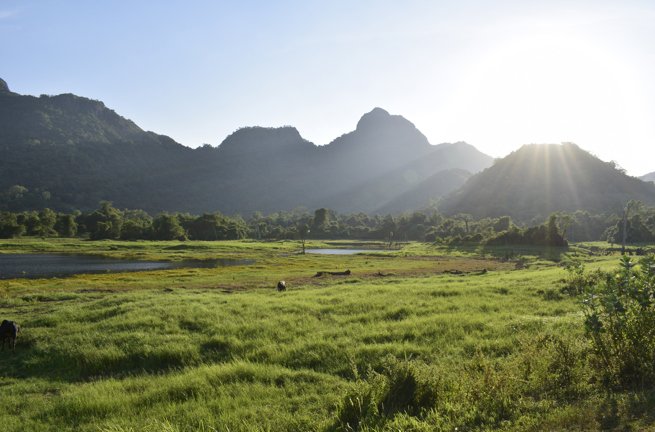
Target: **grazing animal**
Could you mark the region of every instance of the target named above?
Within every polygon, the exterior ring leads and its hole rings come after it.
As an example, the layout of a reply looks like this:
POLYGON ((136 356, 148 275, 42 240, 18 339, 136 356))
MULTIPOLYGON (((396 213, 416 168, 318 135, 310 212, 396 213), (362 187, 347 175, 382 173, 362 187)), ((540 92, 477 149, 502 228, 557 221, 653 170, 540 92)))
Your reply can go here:
POLYGON ((15 355, 15 345, 17 338, 18 334, 20 331, 20 326, 16 323, 12 321, 3 320, 0 326, 0 337, 2 337, 3 344, 1 349, 4 350, 6 340, 9 339, 9 343, 13 350, 15 355))
POLYGON ((285 281, 279 281, 277 285, 277 288, 278 292, 285 291, 287 290, 286 283, 285 281))

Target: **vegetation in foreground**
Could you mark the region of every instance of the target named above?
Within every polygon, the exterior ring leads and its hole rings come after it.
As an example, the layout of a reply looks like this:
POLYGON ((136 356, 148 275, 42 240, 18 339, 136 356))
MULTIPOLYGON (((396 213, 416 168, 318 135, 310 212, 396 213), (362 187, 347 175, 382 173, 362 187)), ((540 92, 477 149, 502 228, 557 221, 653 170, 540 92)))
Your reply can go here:
MULTIPOLYGON (((655 420, 652 376, 616 364, 609 374, 598 348, 608 340, 640 340, 641 356, 652 363, 652 341, 640 339, 620 321, 647 323, 651 315, 637 313, 647 306, 630 295, 652 288, 652 262, 636 266, 623 261, 617 274, 617 257, 594 257, 584 248, 516 249, 512 258, 505 261, 503 247, 484 249, 414 244, 398 252, 347 256, 283 255, 271 244, 252 242, 220 242, 214 251, 257 255, 256 265, 223 269, 189 269, 142 273, 85 276, 63 279, 0 281, 2 318, 20 322, 22 329, 15 357, 6 350, 0 354, 2 404, 0 414, 3 430, 140 430, 318 431, 448 430, 636 430, 650 426, 655 420), (599 293, 585 288, 591 283, 624 307, 611 309, 609 301, 595 303, 599 293), (350 269, 351 275, 313 277, 319 270, 350 269), (290 291, 277 293, 273 283, 285 278, 290 291), (576 295, 588 300, 584 309, 576 295)), ((162 254, 149 242, 148 255, 162 254)), ((124 253, 108 246, 106 253, 124 253)))

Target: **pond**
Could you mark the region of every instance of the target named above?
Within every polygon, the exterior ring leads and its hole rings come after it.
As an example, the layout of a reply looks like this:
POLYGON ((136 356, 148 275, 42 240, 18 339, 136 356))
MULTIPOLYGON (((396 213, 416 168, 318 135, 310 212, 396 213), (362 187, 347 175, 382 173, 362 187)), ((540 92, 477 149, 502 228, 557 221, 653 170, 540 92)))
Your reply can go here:
POLYGON ((366 252, 386 252, 386 250, 378 249, 306 249, 306 253, 323 254, 335 254, 339 255, 346 254, 344 255, 366 252))
POLYGON ((90 274, 162 270, 180 268, 206 268, 223 267, 253 264, 255 261, 222 259, 203 261, 178 261, 174 262, 156 261, 126 260, 98 256, 67 254, 0 254, 0 279, 23 278, 32 279, 70 276, 80 274, 90 274))

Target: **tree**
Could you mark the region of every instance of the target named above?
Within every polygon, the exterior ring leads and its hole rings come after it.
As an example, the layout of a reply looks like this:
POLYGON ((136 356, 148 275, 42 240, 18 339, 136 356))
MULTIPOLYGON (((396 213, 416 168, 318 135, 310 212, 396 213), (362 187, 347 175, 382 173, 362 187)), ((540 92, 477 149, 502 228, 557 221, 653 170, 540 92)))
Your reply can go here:
POLYGON ((176 216, 164 213, 153 220, 152 224, 153 234, 154 238, 158 240, 165 240, 184 239, 184 230, 180 225, 176 216))
POLYGON ((494 231, 498 233, 509 230, 511 225, 511 218, 508 216, 502 216, 494 223, 493 227, 494 231))
POLYGON ((38 215, 39 219, 41 223, 37 233, 42 237, 57 236, 58 233, 53 229, 57 221, 57 214, 48 208, 44 208, 38 215))
POLYGON ((573 220, 572 216, 568 214, 561 216, 560 222, 562 227, 562 232, 561 237, 565 238, 568 227, 570 226, 573 220))
POLYGON ((35 236, 40 234, 41 228, 41 221, 36 213, 32 213, 26 216, 26 220, 21 224, 24 225, 26 229, 26 234, 29 236, 35 236))
POLYGON ((546 242, 548 246, 562 247, 566 246, 566 242, 563 237, 559 232, 559 229, 557 224, 557 220, 561 213, 553 213, 548 217, 547 226, 547 233, 546 242))
POLYGON ((2 212, 0 215, 0 238, 11 238, 20 237, 25 231, 25 227, 19 224, 17 217, 15 214, 7 212, 2 212))
POLYGON ((28 190, 26 187, 18 185, 14 185, 8 189, 8 192, 10 196, 22 197, 23 195, 24 194, 28 192, 28 190))
POLYGON ((86 218, 86 224, 92 240, 107 239, 116 239, 120 238, 123 221, 123 212, 112 207, 111 202, 101 200, 99 209, 93 212, 90 216, 86 218))
POLYGON ((626 240, 628 236, 630 229, 628 225, 628 219, 630 211, 634 208, 636 210, 642 205, 641 201, 637 201, 633 199, 628 202, 624 207, 621 202, 622 212, 622 220, 623 228, 622 243, 622 247, 621 254, 625 255, 626 240))
POLYGON ((303 223, 303 224, 298 225, 297 229, 299 237, 301 241, 302 245, 302 254, 305 254, 305 242, 306 236, 310 231, 309 227, 308 225, 303 223))
MULTIPOLYGON (((473 222, 474 218, 469 214, 458 214, 454 216, 453 215, 453 219, 460 220, 464 222, 465 223, 466 231, 466 235, 470 235, 469 228, 469 222, 473 222)), ((509 223, 507 225, 509 229, 509 223)), ((507 216, 508 220, 509 221, 509 216, 508 218, 507 216)))
POLYGON ((329 224, 328 210, 325 208, 320 208, 315 211, 313 223, 313 228, 318 229, 323 228, 324 226, 329 224))
POLYGON ((77 232, 77 225, 75 221, 75 217, 70 214, 60 214, 57 218, 57 222, 55 225, 55 229, 61 237, 73 237, 77 232))

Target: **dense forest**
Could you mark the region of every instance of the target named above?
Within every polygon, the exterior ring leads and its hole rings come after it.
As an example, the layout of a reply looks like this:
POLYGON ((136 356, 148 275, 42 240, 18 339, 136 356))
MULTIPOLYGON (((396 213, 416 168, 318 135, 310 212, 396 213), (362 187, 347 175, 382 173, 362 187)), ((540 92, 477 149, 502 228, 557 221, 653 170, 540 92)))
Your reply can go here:
POLYGON ((534 218, 531 223, 518 225, 511 217, 485 218, 477 220, 469 214, 458 214, 448 218, 435 209, 428 212, 416 212, 398 215, 370 216, 364 213, 340 214, 332 209, 320 208, 312 213, 302 206, 290 212, 282 211, 266 215, 255 211, 246 222, 241 216, 228 217, 218 212, 193 216, 186 213, 162 213, 154 217, 142 210, 119 210, 104 200, 94 212, 70 214, 57 213, 47 208, 38 212, 0 213, 0 238, 17 238, 23 235, 45 237, 57 236, 66 237, 80 236, 91 240, 112 239, 135 240, 229 240, 246 239, 273 240, 306 238, 311 239, 336 239, 383 240, 392 243, 410 241, 435 242, 453 245, 468 244, 564 246, 569 242, 605 240, 613 244, 621 244, 626 226, 626 243, 655 242, 655 207, 649 207, 633 201, 627 213, 605 215, 579 211, 569 214, 555 213, 543 218, 534 218))

